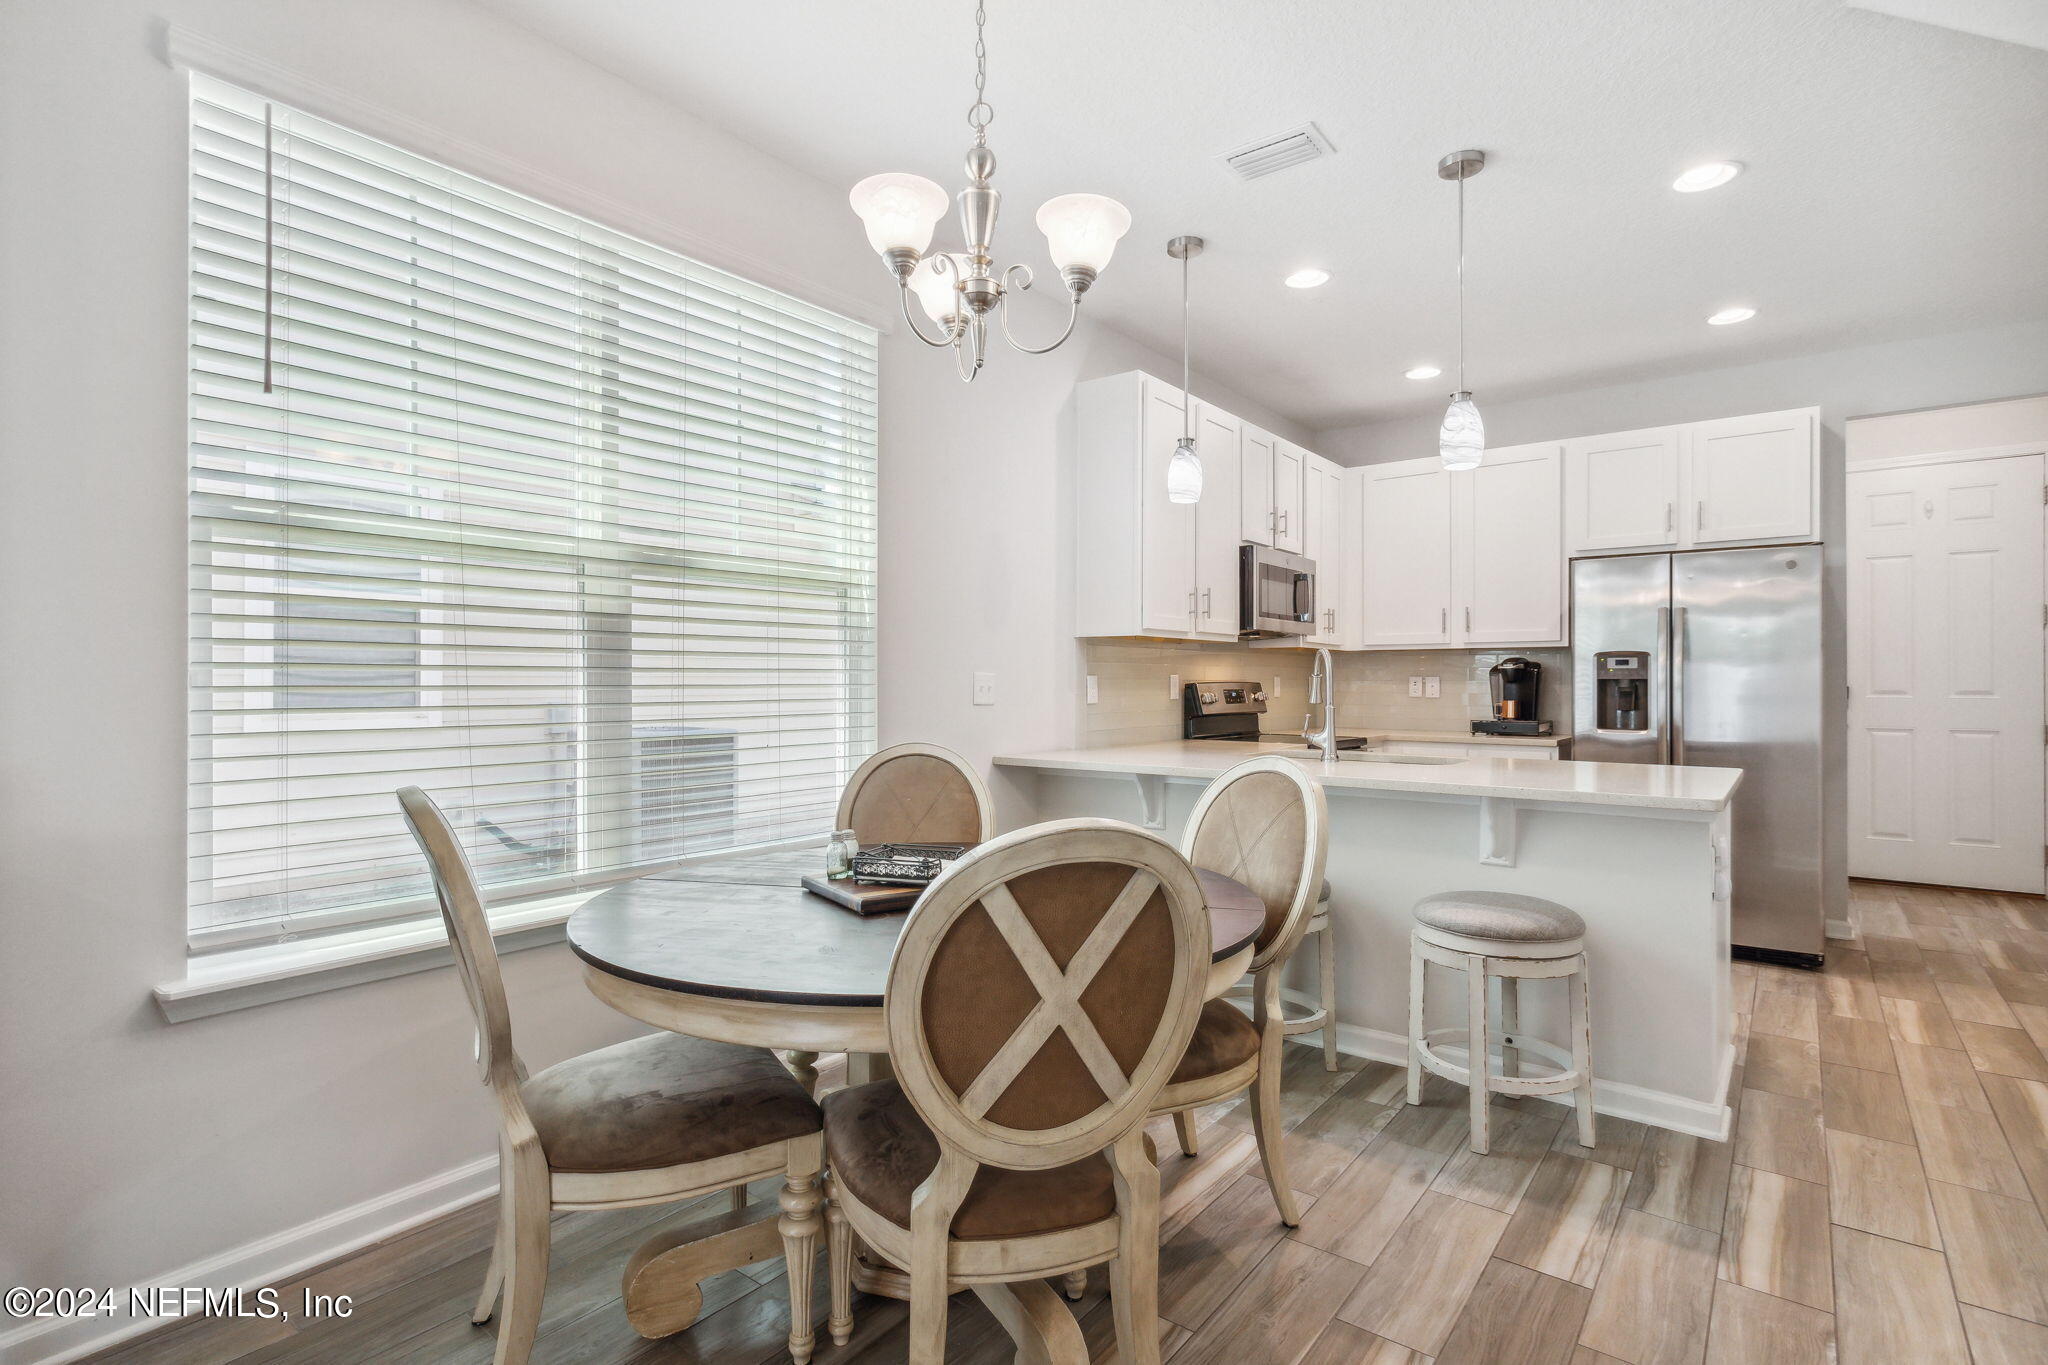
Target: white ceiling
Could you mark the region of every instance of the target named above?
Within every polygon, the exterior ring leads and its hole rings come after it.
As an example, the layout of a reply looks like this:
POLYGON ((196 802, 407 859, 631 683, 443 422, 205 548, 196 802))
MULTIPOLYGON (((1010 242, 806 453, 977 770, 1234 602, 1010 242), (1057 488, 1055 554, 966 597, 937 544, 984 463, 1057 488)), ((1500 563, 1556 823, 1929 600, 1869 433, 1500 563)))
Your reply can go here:
MULTIPOLYGON (((1490 166, 1468 186, 1469 382, 1481 401, 2048 316, 2048 52, 1820 0, 989 0, 989 95, 1006 215, 996 237, 998 260, 1047 265, 1030 215, 1047 196, 1078 189, 1111 194, 1130 206, 1136 223, 1085 308, 1163 351, 1178 352, 1178 267, 1162 250, 1170 235, 1197 232, 1211 243, 1194 268, 1199 363, 1308 426, 1325 429, 1438 407, 1453 375, 1453 186, 1435 177, 1438 156, 1466 145, 1487 150, 1490 166), (1218 163, 1218 152, 1313 119, 1338 148, 1335 157, 1242 184, 1218 163), (1684 196, 1668 189, 1677 171, 1708 158, 1741 160, 1748 172, 1718 191, 1684 196), (1280 278, 1304 264, 1333 272, 1320 290, 1289 291, 1280 278), (1704 317, 1730 303, 1759 309, 1748 324, 1707 328, 1704 317), (1406 381, 1401 372, 1423 361, 1444 366, 1444 380, 1406 381)), ((958 189, 971 90, 972 5, 966 0, 481 0, 477 2, 837 186, 882 170, 913 170, 958 189)), ((891 283, 879 263, 866 287, 886 301, 891 283)))

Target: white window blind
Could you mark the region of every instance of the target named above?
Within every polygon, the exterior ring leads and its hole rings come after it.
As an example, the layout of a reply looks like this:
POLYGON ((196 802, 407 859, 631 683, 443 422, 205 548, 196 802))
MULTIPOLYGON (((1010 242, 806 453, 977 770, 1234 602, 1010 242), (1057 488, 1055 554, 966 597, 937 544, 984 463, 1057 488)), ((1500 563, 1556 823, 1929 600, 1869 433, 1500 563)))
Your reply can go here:
POLYGON ((876 342, 872 329, 240 90, 195 76, 192 105, 190 932, 199 947, 432 913, 425 868, 398 815, 393 790, 418 782, 447 808, 493 896, 554 893, 700 853, 828 831, 839 788, 874 740, 876 342))

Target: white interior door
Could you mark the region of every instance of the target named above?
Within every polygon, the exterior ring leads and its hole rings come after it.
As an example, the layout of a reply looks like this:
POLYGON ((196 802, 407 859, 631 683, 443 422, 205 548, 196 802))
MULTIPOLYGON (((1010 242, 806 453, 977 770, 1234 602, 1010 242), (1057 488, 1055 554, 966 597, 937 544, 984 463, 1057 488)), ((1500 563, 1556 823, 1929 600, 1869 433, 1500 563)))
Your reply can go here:
POLYGON ((2044 880, 2043 457, 2035 454, 1848 473, 1850 709, 1850 872, 1855 876, 2041 894, 2044 880))

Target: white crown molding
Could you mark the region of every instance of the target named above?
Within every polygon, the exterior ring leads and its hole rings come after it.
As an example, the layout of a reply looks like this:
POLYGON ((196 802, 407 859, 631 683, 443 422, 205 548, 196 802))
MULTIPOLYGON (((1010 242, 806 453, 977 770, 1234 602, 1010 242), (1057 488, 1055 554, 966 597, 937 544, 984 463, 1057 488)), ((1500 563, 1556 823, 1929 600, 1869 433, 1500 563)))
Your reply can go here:
POLYGON ((263 94, 546 203, 765 286, 887 334, 897 328, 893 311, 789 270, 718 239, 708 237, 441 128, 365 100, 341 88, 255 53, 190 29, 168 25, 162 30, 160 58, 174 69, 198 71, 263 94))

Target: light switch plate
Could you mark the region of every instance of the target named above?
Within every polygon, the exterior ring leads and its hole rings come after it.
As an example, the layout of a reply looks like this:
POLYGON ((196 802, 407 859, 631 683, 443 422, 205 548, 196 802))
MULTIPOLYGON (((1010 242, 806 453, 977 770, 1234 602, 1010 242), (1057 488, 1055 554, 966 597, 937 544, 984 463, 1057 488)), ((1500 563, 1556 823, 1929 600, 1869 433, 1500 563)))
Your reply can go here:
POLYGON ((996 681, 995 674, 991 672, 975 672, 973 683, 973 704, 979 706, 990 706, 995 704, 995 693, 996 681))
POLYGON ((1180 676, 1176 674, 1169 674, 1168 697, 1178 701, 1181 696, 1181 689, 1180 676))
POLYGON ((1099 701, 1098 680, 1097 675, 1087 675, 1085 679, 1085 699, 1088 704, 1095 704, 1099 701))
POLYGON ((1419 698, 1423 696, 1423 678, 1419 676, 1410 676, 1408 680, 1408 696, 1412 698, 1419 698))
POLYGON ((1439 676, 1426 676, 1424 680, 1425 696, 1432 699, 1439 698, 1441 694, 1441 682, 1439 676))

